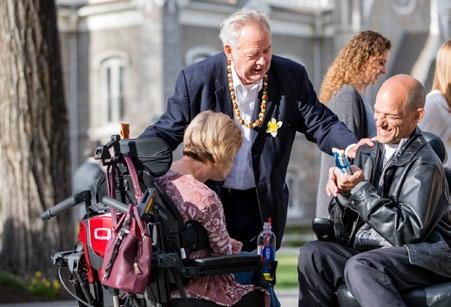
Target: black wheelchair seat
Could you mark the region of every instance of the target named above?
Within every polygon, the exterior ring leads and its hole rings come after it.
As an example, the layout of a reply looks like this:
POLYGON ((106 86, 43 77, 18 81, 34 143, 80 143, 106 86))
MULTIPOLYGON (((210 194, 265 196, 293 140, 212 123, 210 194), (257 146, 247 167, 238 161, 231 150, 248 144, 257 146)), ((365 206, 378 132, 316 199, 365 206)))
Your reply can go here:
MULTIPOLYGON (((424 287, 418 287, 408 291, 402 292, 401 294, 407 306, 418 307, 447 307, 451 306, 451 280, 450 282, 424 287)), ((340 306, 345 307, 360 307, 360 305, 346 286, 344 283, 336 291, 337 298, 340 306)))

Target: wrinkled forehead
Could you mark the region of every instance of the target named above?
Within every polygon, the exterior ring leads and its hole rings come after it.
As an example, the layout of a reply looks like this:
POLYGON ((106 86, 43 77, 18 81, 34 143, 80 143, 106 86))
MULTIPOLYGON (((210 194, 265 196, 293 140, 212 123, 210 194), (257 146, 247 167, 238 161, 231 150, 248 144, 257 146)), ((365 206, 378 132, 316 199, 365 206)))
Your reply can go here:
POLYGON ((374 107, 374 111, 379 113, 392 114, 404 114, 407 110, 407 94, 405 90, 401 88, 397 87, 381 87, 377 95, 374 107))
POLYGON ((237 31, 239 41, 240 40, 265 39, 271 39, 271 33, 269 29, 264 25, 253 21, 249 21, 241 26, 237 31))

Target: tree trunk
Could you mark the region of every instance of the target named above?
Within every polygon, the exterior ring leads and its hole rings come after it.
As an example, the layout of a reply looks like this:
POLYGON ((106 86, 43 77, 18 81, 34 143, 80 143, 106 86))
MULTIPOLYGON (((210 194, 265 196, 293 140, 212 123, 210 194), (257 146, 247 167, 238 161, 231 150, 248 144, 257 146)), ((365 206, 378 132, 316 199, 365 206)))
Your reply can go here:
POLYGON ((39 270, 49 272, 50 256, 56 251, 70 246, 73 241, 73 227, 69 213, 49 222, 40 221, 39 213, 52 206, 69 195, 70 191, 68 136, 68 122, 64 96, 55 4, 53 0, 0 0, 0 173, 0 182, 3 226, 0 268, 16 274, 29 274, 39 270))

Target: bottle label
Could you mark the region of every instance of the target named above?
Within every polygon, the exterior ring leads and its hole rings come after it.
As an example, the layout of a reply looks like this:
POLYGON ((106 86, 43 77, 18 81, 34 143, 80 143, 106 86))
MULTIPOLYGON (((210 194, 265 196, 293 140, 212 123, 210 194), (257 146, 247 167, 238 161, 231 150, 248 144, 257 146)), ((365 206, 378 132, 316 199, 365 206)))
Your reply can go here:
POLYGON ((263 261, 274 261, 275 259, 275 251, 273 247, 269 246, 261 246, 261 251, 260 255, 261 255, 263 261))

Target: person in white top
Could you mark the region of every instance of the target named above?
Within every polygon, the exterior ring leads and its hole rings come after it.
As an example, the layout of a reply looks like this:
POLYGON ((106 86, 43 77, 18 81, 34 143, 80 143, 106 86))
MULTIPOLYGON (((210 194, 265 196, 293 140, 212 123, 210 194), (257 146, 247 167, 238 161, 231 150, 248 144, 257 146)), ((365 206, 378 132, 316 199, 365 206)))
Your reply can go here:
POLYGON ((445 167, 451 168, 451 39, 441 45, 437 55, 434 78, 431 92, 426 96, 425 109, 425 114, 424 118, 419 124, 420 129, 423 131, 431 132, 437 135, 443 142, 445 144, 448 158, 445 162, 445 167))

